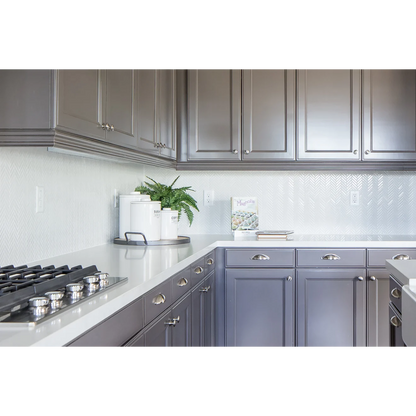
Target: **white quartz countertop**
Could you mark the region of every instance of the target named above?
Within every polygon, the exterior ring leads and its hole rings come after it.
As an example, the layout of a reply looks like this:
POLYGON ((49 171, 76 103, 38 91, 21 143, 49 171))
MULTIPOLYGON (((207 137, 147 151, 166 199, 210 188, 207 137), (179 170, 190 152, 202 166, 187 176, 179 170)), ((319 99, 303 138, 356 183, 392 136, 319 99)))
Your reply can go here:
POLYGON ((111 276, 128 277, 126 282, 108 290, 99 295, 44 322, 32 327, 0 323, 0 346, 61 346, 66 344, 156 286, 191 264, 217 247, 270 247, 317 248, 355 247, 368 248, 416 248, 416 236, 328 235, 291 235, 290 240, 258 241, 252 236, 235 239, 232 234, 225 235, 191 235, 191 243, 169 246, 124 246, 111 243, 30 263, 29 265, 41 264, 43 266, 53 264, 57 266, 66 265, 72 267, 80 264, 85 267, 95 264, 100 271, 108 272, 111 276))

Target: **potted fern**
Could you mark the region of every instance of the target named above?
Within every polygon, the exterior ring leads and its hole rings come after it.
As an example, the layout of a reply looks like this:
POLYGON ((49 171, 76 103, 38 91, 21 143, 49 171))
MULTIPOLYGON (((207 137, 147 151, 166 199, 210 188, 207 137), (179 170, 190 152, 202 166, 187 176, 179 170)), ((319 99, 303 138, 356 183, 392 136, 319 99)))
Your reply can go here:
POLYGON ((139 186, 135 188, 135 191, 149 195, 152 201, 161 201, 161 208, 169 208, 178 211, 178 219, 180 219, 182 212, 185 212, 191 226, 195 214, 191 211, 191 207, 199 212, 196 201, 192 196, 188 194, 188 191, 196 192, 190 186, 178 188, 173 188, 173 186, 180 177, 179 175, 169 186, 164 184, 159 183, 149 177, 146 177, 154 183, 144 182, 145 186, 139 186))

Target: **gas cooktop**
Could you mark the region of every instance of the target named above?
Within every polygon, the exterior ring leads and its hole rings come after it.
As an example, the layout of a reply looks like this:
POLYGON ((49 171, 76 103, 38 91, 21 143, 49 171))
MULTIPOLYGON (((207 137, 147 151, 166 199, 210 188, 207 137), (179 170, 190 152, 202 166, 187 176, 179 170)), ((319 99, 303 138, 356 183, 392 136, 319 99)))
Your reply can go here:
POLYGON ((117 277, 112 277, 105 273, 98 270, 96 266, 91 266, 84 268, 80 265, 70 268, 66 266, 56 267, 52 265, 45 267, 24 265, 16 267, 12 265, 0 267, 0 324, 18 324, 32 326, 42 322, 79 303, 98 295, 120 283, 127 281, 127 278, 117 277))

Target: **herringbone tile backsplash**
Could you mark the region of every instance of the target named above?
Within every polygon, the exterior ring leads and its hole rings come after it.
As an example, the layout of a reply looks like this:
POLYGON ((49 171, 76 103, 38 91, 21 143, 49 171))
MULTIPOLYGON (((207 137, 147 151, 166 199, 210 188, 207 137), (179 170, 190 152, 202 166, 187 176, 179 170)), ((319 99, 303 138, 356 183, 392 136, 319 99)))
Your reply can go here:
POLYGON ((0 206, 0 266, 13 263, 18 265, 110 242, 118 235, 118 209, 113 207, 114 189, 123 194, 132 191, 147 175, 160 182, 170 183, 180 174, 177 186, 191 186, 197 191, 193 194, 201 211, 196 213, 193 225, 189 227, 185 216, 180 220, 179 233, 185 235, 206 233, 213 234, 231 234, 230 219, 231 213, 230 196, 257 196, 259 205, 260 229, 291 229, 300 234, 371 234, 416 235, 416 198, 415 194, 416 174, 412 172, 376 172, 372 173, 344 172, 181 172, 139 165, 99 160, 46 151, 45 149, 9 148, 0 148, 0 187, 2 202, 0 206), (43 213, 35 213, 35 186, 43 186, 45 194, 45 209, 43 213), (203 190, 214 190, 214 206, 203 206, 203 190), (360 206, 350 206, 350 191, 359 191, 360 206))

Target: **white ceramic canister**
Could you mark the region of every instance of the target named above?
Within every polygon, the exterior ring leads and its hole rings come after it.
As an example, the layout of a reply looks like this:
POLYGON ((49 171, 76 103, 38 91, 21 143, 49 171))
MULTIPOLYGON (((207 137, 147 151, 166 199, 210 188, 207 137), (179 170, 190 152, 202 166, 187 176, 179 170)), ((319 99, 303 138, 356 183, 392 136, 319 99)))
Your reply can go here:
POLYGON ((171 208, 164 208, 161 212, 161 239, 178 239, 178 210, 171 210, 171 208))
MULTIPOLYGON (((140 232, 144 234, 147 240, 152 241, 156 241, 160 240, 161 230, 161 205, 160 201, 153 201, 149 202, 131 202, 130 217, 131 232, 140 232)), ((132 234, 130 238, 134 241, 143 241, 143 236, 132 234)))
POLYGON ((119 238, 125 239, 125 232, 131 231, 130 220, 130 215, 131 205, 130 207, 131 202, 151 201, 151 200, 149 195, 142 194, 139 192, 132 192, 129 194, 123 195, 119 195, 119 238))

